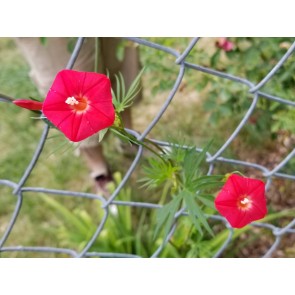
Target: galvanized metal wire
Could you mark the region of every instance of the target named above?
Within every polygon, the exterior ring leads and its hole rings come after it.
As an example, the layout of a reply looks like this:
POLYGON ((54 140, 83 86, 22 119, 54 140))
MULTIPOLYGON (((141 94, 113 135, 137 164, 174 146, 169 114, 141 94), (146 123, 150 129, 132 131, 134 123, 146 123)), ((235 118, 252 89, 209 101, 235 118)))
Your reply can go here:
MULTIPOLYGON (((116 199, 119 193, 131 176, 143 155, 143 147, 139 145, 134 159, 119 185, 108 199, 98 195, 89 193, 25 186, 26 182, 30 176, 42 152, 50 128, 45 124, 40 140, 30 163, 17 183, 10 180, 0 179, 0 185, 9 187, 13 190, 13 194, 17 199, 14 211, 3 235, 0 241, 0 252, 35 252, 64 254, 70 257, 139 257, 139 256, 126 253, 110 253, 88 252, 95 241, 100 238, 101 233, 108 218, 110 205, 125 206, 147 208, 154 211, 162 206, 146 202, 122 201, 116 199), (101 204, 104 214, 94 233, 80 253, 72 249, 34 246, 4 246, 13 229, 22 208, 23 192, 43 193, 49 195, 58 195, 64 197, 72 197, 98 200, 101 204)), ((133 130, 126 130, 140 140, 144 140, 155 126, 169 107, 183 79, 185 71, 188 68, 248 86, 248 92, 252 97, 252 102, 237 127, 213 155, 207 152, 206 156, 209 167, 208 174, 212 174, 216 164, 221 163, 238 166, 252 168, 258 172, 266 181, 268 191, 272 185, 273 179, 278 178, 295 181, 295 174, 282 172, 283 169, 295 155, 295 148, 278 164, 270 169, 258 163, 251 163, 242 159, 224 158, 223 154, 244 127, 255 109, 259 100, 272 100, 295 108, 295 99, 284 99, 260 90, 269 81, 295 51, 295 41, 273 68, 260 82, 256 84, 246 79, 210 68, 187 62, 186 59, 192 49, 198 45, 199 38, 193 38, 186 49, 182 52, 139 38, 127 38, 128 40, 144 46, 148 46, 153 50, 160 50, 175 57, 175 64, 179 66, 178 75, 171 90, 164 103, 154 118, 141 134, 133 130)), ((279 246, 283 236, 295 233, 295 215, 293 220, 283 227, 279 227, 266 223, 254 222, 250 226, 262 228, 271 232, 274 237, 274 242, 262 257, 270 257, 279 246)), ((215 254, 214 257, 220 257, 233 239, 234 230, 222 216, 216 215, 211 215, 207 218, 223 223, 228 230, 228 236, 225 242, 215 254)), ((157 258, 177 229, 177 224, 179 217, 188 215, 184 207, 175 214, 173 225, 165 241, 151 256, 157 258)), ((83 38, 78 38, 75 48, 66 68, 72 68, 83 45, 83 38)), ((158 145, 169 147, 171 143, 158 140, 154 140, 158 145)), ((202 148, 197 148, 196 153, 200 152, 202 148)))

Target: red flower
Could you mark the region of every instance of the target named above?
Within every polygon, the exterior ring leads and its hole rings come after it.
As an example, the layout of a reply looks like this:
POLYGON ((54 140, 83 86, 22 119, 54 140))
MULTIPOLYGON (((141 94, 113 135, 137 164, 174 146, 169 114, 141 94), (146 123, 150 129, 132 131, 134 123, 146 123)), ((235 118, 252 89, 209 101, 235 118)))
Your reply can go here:
POLYGON ((234 43, 227 40, 227 38, 223 37, 221 39, 220 37, 216 43, 216 46, 221 49, 222 49, 227 52, 230 51, 232 51, 234 46, 234 43))
POLYGON ((90 72, 81 72, 70 70, 62 70, 57 75, 44 101, 42 110, 47 119, 69 138, 71 141, 78 142, 112 125, 115 118, 115 111, 112 103, 111 86, 110 81, 106 75, 90 72))
POLYGON ((223 187, 221 191, 218 195, 215 200, 215 206, 219 213, 225 217, 233 228, 241 228, 253 221, 261 219, 266 215, 267 211, 265 193, 265 185, 262 181, 255 179, 243 177, 235 174, 232 174, 228 179, 223 187))
POLYGON ((32 100, 24 99, 17 99, 12 101, 14 104, 20 107, 31 110, 41 110, 44 103, 36 101, 32 100))

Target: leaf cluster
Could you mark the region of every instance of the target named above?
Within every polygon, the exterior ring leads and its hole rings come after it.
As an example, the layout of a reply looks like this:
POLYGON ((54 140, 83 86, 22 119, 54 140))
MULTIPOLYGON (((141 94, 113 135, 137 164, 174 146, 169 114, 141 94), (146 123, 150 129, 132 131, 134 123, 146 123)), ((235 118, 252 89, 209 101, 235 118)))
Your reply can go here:
POLYGON ((204 210, 207 207, 214 209, 213 194, 211 193, 224 184, 222 175, 206 175, 206 168, 204 170, 206 155, 211 143, 200 152, 194 147, 188 148, 184 146, 172 145, 164 156, 165 161, 160 161, 156 158, 149 158, 148 163, 144 168, 145 176, 141 181, 146 188, 155 188, 161 185, 168 186, 167 192, 171 200, 158 210, 157 219, 157 223, 154 238, 158 235, 161 229, 164 229, 164 237, 167 237, 177 217, 177 213, 181 210, 187 214, 199 233, 202 235, 204 229, 213 236, 213 233, 208 223, 204 210))
POLYGON ((144 67, 138 74, 128 89, 127 91, 123 75, 120 73, 117 75, 115 75, 116 83, 116 91, 112 90, 113 103, 117 113, 120 113, 124 111, 124 110, 132 105, 134 101, 134 98, 140 93, 141 89, 141 79, 144 69, 144 67))
MULTIPOLYGON (((209 62, 205 66, 229 73, 247 79, 255 84, 261 81, 271 70, 282 57, 294 41, 294 38, 259 38, 230 38, 230 41, 234 43, 234 50, 228 52, 224 52, 220 49, 216 49, 215 53, 209 58, 209 62)), ((240 121, 249 107, 253 97, 248 95, 248 88, 238 83, 231 81, 225 81, 213 76, 203 76, 200 80, 201 89, 210 85, 210 92, 206 101, 203 106, 205 110, 209 112, 209 122, 215 126, 235 120, 234 125, 240 121)), ((267 100, 259 100, 256 106, 256 109, 247 126, 245 134, 242 134, 247 141, 252 138, 251 143, 262 142, 268 139, 273 140, 277 132, 282 129, 293 132, 294 128, 289 122, 292 118, 292 113, 287 105, 267 100)), ((295 93, 294 90, 295 77, 294 72, 295 67, 294 56, 290 56, 273 78, 269 80, 261 90, 262 91, 292 101, 295 93)))

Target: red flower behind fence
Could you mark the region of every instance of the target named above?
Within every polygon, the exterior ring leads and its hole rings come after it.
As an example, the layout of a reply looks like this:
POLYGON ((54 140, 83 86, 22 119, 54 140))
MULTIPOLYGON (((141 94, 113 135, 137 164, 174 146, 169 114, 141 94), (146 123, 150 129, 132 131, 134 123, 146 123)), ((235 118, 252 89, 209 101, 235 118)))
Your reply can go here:
POLYGON ((227 38, 221 37, 223 38, 219 38, 217 42, 216 40, 216 46, 221 49, 225 51, 226 52, 232 51, 234 47, 234 43, 230 41, 229 42, 227 38))
POLYGON ((112 125, 115 118, 115 111, 112 103, 111 86, 110 81, 106 75, 90 72, 81 72, 70 70, 62 70, 57 75, 44 101, 42 110, 47 119, 69 138, 71 141, 78 142, 112 125))
POLYGON ((266 215, 267 211, 265 193, 265 185, 262 181, 255 179, 243 177, 235 174, 232 174, 228 179, 223 187, 221 191, 218 195, 215 200, 215 206, 219 213, 225 217, 233 228, 241 228, 253 221, 261 219, 266 215))

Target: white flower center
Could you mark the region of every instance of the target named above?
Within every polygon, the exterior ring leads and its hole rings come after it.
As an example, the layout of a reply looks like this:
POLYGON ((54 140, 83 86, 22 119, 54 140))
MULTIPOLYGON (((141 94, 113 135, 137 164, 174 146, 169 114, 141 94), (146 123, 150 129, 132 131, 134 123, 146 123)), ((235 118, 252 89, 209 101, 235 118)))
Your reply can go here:
POLYGON ((66 103, 73 106, 74 105, 80 104, 78 103, 80 102, 76 100, 75 97, 71 96, 73 97, 68 97, 65 102, 66 103))
POLYGON ((248 198, 246 196, 244 199, 239 202, 244 205, 245 205, 249 203, 250 202, 248 198))

